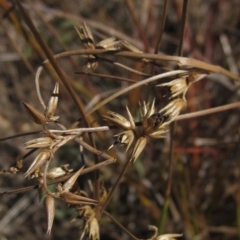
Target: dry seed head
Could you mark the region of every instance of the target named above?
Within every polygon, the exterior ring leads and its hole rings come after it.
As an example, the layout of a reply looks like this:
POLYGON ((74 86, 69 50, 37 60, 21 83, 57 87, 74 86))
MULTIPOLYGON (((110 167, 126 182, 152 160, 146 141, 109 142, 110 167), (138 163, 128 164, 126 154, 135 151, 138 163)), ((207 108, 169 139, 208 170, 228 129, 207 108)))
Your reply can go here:
POLYGON ((147 105, 146 106, 145 102, 141 108, 142 122, 143 131, 143 135, 148 136, 154 138, 164 138, 167 131, 166 128, 179 114, 182 109, 186 106, 186 102, 185 99, 178 98, 171 101, 171 102, 158 112, 157 113, 154 107, 154 101, 151 106, 147 105))
POLYGON ((54 114, 56 110, 58 102, 59 96, 59 85, 58 81, 55 85, 54 89, 47 105, 45 111, 44 116, 45 114, 46 118, 54 121, 58 119, 60 117, 55 116, 54 118, 54 114))
POLYGON ((74 169, 69 169, 69 164, 65 164, 67 165, 63 165, 59 167, 55 167, 51 169, 48 171, 46 176, 48 177, 46 178, 53 179, 54 179, 68 174, 72 172, 73 170, 74 169))
POLYGON ((38 168, 33 172, 29 175, 29 177, 30 179, 42 177, 43 176, 43 172, 40 166, 39 168, 38 168))
POLYGON ((85 224, 83 231, 81 235, 80 240, 82 240, 86 234, 86 237, 87 235, 86 239, 91 240, 99 240, 100 238, 99 230, 99 226, 98 222, 96 218, 93 218, 92 220, 85 224))
POLYGON ((144 136, 140 136, 142 137, 139 137, 135 145, 132 153, 130 158, 131 160, 131 161, 135 162, 138 157, 141 153, 145 147, 147 142, 147 138, 144 136))
POLYGON ((86 223, 87 223, 93 219, 94 217, 95 219, 95 212, 92 208, 91 206, 87 205, 77 208, 78 214, 78 216, 77 217, 81 219, 86 223))
POLYGON ((157 87, 163 87, 165 86, 170 87, 171 94, 170 98, 173 98, 182 94, 184 95, 182 96, 184 96, 189 86, 187 82, 186 77, 181 77, 183 78, 179 78, 174 80, 167 83, 165 83, 157 85, 157 87))
POLYGON ((60 197, 65 203, 73 205, 90 204, 94 204, 94 205, 98 203, 98 201, 96 201, 96 200, 85 197, 78 195, 68 192, 62 192, 64 193, 60 193, 60 197))
POLYGON ((52 227, 54 219, 55 211, 55 206, 54 199, 53 197, 48 195, 48 196, 45 197, 44 201, 44 205, 45 211, 47 218, 47 234, 50 234, 51 232, 52 227))
POLYGON ((108 194, 108 193, 105 187, 103 186, 101 186, 100 191, 100 200, 99 201, 100 203, 104 203, 106 201, 108 194))
POLYGON ((10 167, 5 171, 11 174, 15 174, 14 175, 18 173, 19 171, 19 169, 14 166, 12 166, 10 167))
POLYGON ((84 167, 84 166, 81 168, 75 173, 63 184, 62 188, 62 192, 69 192, 75 183, 77 179, 80 175, 84 167))
POLYGON ((99 226, 98 222, 96 218, 93 218, 89 223, 89 239, 94 240, 99 240, 100 238, 99 230, 99 226))
POLYGON ((115 51, 120 49, 119 45, 118 47, 119 41, 115 38, 117 37, 111 37, 106 39, 105 39, 96 44, 96 48, 101 48, 111 51, 115 51))
POLYGON ((127 106, 126 107, 126 108, 129 120, 128 120, 124 117, 121 115, 111 111, 108 111, 109 116, 103 115, 104 119, 109 121, 114 124, 127 130, 131 130, 130 129, 134 130, 135 128, 135 123, 133 118, 127 106))
POLYGON ((186 107, 186 100, 185 100, 181 98, 178 98, 173 100, 162 109, 158 112, 163 114, 168 120, 163 124, 163 126, 167 125, 171 122, 179 115, 181 110, 186 107))
POLYGON ((44 162, 49 161, 52 157, 52 152, 49 150, 44 150, 40 152, 34 160, 33 162, 24 175, 26 177, 30 175, 40 168, 44 162))
MULTIPOLYGON (((85 21, 82 26, 79 29, 79 30, 75 27, 76 30, 78 34, 81 41, 86 49, 95 49, 95 45, 93 36, 90 29, 86 24, 85 21)), ((97 68, 98 64, 98 63, 95 56, 93 55, 83 55, 83 56, 87 61, 87 68, 95 70, 97 68)))
POLYGON ((127 152, 129 149, 133 141, 135 136, 133 131, 132 130, 128 130, 126 131, 125 131, 114 136, 118 137, 117 138, 117 139, 108 149, 108 150, 112 148, 114 145, 118 144, 126 146, 125 152, 127 152))
POLYGON ((166 133, 169 131, 164 127, 158 127, 160 128, 156 130, 151 133, 148 134, 149 137, 157 139, 161 138, 165 138, 166 137, 166 133))
POLYGON ((7 172, 11 174, 16 174, 23 166, 23 161, 21 157, 22 156, 18 156, 16 162, 16 163, 9 167, 6 171, 7 172))
POLYGON ((142 121, 143 134, 146 135, 148 135, 154 131, 156 127, 158 127, 159 124, 157 122, 155 117, 154 116, 156 115, 155 100, 155 98, 150 106, 149 102, 147 105, 144 100, 143 105, 140 104, 140 110, 142 121))
POLYGON ((47 122, 47 120, 45 116, 39 112, 34 108, 30 105, 26 103, 23 102, 23 104, 27 111, 29 115, 32 120, 33 121, 38 124, 43 124, 47 122))
POLYGON ((150 106, 149 102, 147 105, 144 101, 142 106, 140 103, 140 110, 142 121, 142 126, 143 134, 144 136, 148 136, 154 138, 161 138, 165 137, 165 133, 166 131, 163 125, 167 118, 164 114, 156 112, 155 103, 155 98, 151 104, 150 106))
POLYGON ((53 139, 49 137, 44 137, 40 138, 37 138, 29 141, 25 143, 24 144, 26 149, 39 148, 49 147, 52 144, 53 140, 53 139))
POLYGON ((75 27, 76 30, 79 36, 79 37, 83 44, 86 49, 95 49, 94 39, 90 29, 86 24, 85 21, 82 26, 80 26, 79 30, 75 27))
POLYGON ((149 117, 155 113, 156 113, 155 103, 155 99, 153 100, 151 105, 148 103, 147 105, 144 100, 143 105, 140 104, 140 110, 142 121, 144 121, 148 119, 149 117))
MULTIPOLYGON (((98 63, 97 60, 93 60, 95 59, 97 59, 93 56, 95 58, 91 58, 91 61, 90 59, 89 61, 90 58, 88 57, 87 56, 88 61, 87 59, 88 62, 87 63, 87 68, 94 70, 98 67, 98 63)), ((91 56, 92 56, 92 55, 88 55, 91 56)))

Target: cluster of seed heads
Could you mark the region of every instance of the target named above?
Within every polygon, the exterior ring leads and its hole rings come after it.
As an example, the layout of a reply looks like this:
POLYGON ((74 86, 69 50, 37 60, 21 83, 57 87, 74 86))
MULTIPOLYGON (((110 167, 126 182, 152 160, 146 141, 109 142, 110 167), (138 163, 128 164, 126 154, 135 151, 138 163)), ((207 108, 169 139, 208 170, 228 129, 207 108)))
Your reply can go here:
MULTIPOLYGON (((59 98, 59 84, 56 83, 51 96, 43 112, 38 111, 34 107, 27 103, 23 103, 32 121, 42 126, 45 136, 28 141, 24 145, 26 149, 35 150, 39 152, 28 168, 24 175, 27 178, 36 178, 39 184, 38 190, 40 199, 44 198, 44 206, 47 218, 47 233, 50 234, 54 219, 56 199, 76 208, 77 216, 74 220, 81 219, 83 223, 81 227, 82 231, 80 240, 84 239, 98 240, 100 235, 99 230, 99 222, 100 218, 98 214, 108 197, 108 194, 103 185, 98 201, 88 197, 88 194, 80 190, 75 184, 80 175, 83 174, 84 166, 75 171, 67 164, 49 169, 49 165, 58 149, 65 144, 81 135, 81 131, 74 130, 70 131, 66 131, 62 134, 57 134, 48 128, 48 122, 58 122, 59 116, 55 116, 59 98), (63 181, 59 181, 54 191, 48 190, 48 180, 62 179, 60 178, 65 177, 63 181)), ((149 103, 144 102, 140 104, 141 126, 136 126, 134 118, 126 105, 127 118, 113 111, 108 111, 103 117, 106 121, 124 130, 114 136, 118 139, 109 148, 109 149, 118 144, 125 146, 125 152, 132 150, 129 154, 129 161, 135 162, 144 149, 149 138, 157 139, 166 137, 169 124, 173 122, 180 113, 182 109, 186 107, 186 103, 185 94, 191 84, 195 81, 199 80, 200 75, 191 71, 188 75, 175 79, 170 82, 157 85, 156 87, 169 87, 171 94, 170 101, 166 106, 159 110, 155 105, 155 98, 149 103)), ((138 49, 125 41, 119 40, 113 37, 103 40, 96 44, 88 26, 84 23, 79 29, 76 29, 81 41, 86 49, 95 49, 100 48, 112 51, 126 50, 141 53, 138 49)), ((149 229, 154 230, 154 235, 148 240, 172 240, 182 235, 176 234, 168 234, 157 236, 157 228, 151 225, 149 229)), ((98 65, 98 57, 94 55, 84 55, 88 68, 95 70, 98 65)), ((17 159, 16 163, 8 169, 8 172, 15 174, 21 169, 23 164, 22 159, 17 159)), ((145 58, 141 60, 148 62, 145 58)))
POLYGON ((128 117, 128 119, 117 113, 110 111, 106 112, 109 114, 104 116, 104 118, 113 124, 119 127, 124 129, 125 131, 120 133, 116 135, 117 139, 114 144, 109 147, 109 149, 118 144, 126 146, 126 153, 130 148, 136 136, 137 139, 132 152, 130 156, 131 161, 135 162, 145 147, 147 143, 147 138, 164 138, 166 135, 168 125, 178 116, 180 112, 186 105, 185 99, 181 98, 176 98, 167 105, 162 109, 158 112, 155 106, 155 100, 153 100, 151 104, 143 102, 143 105, 140 104, 141 121, 142 125, 141 128, 140 135, 137 134, 134 120, 127 106, 126 106, 128 117))

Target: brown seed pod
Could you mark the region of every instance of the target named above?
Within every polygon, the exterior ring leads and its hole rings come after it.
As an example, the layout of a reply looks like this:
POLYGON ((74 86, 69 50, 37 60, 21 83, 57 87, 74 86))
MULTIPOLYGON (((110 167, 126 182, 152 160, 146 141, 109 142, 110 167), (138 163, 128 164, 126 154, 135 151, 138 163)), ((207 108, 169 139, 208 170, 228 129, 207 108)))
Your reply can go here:
POLYGON ((39 148, 43 148, 48 147, 52 144, 53 140, 51 137, 43 137, 41 138, 37 138, 29 141, 24 144, 26 149, 39 148))
POLYGON ((44 150, 40 152, 34 160, 33 162, 28 169, 24 175, 26 177, 30 175, 40 168, 44 162, 49 161, 52 157, 52 152, 49 150, 44 150))
POLYGON ((54 114, 56 110, 59 98, 59 84, 58 81, 55 85, 54 89, 47 105, 45 111, 44 115, 45 115, 47 119, 55 121, 55 120, 59 118, 56 115, 54 118, 54 114))
POLYGON ((113 51, 120 50, 119 41, 115 38, 117 37, 111 37, 106 39, 105 39, 96 44, 96 46, 95 47, 99 49, 99 48, 101 49, 105 49, 111 51, 113 51))
POLYGON ((74 169, 69 169, 69 164, 67 164, 59 167, 55 167, 49 170, 48 171, 46 176, 48 177, 46 178, 53 179, 54 179, 68 174, 72 172, 73 170, 74 169))
POLYGON ((60 199, 64 201, 66 203, 73 205, 90 204, 94 204, 94 205, 98 203, 98 201, 96 201, 96 200, 85 197, 68 192, 62 192, 64 193, 60 193, 60 199))
POLYGON ((27 111, 29 115, 32 120, 33 121, 38 124, 43 124, 47 122, 47 118, 42 114, 39 112, 34 108, 30 105, 24 102, 23 103, 23 104, 27 111))
POLYGON ((48 195, 48 196, 45 197, 44 201, 44 205, 45 211, 47 218, 47 234, 50 234, 51 232, 52 227, 54 219, 55 211, 55 205, 54 201, 55 201, 53 197, 48 195))
POLYGON ((62 192, 69 192, 73 186, 77 179, 80 175, 82 171, 84 168, 84 166, 81 168, 75 173, 63 184, 62 188, 62 192))
POLYGON ((79 29, 78 29, 75 27, 76 30, 79 36, 79 37, 83 44, 86 49, 95 49, 94 39, 92 33, 90 29, 85 22, 84 22, 82 26, 81 25, 79 29))

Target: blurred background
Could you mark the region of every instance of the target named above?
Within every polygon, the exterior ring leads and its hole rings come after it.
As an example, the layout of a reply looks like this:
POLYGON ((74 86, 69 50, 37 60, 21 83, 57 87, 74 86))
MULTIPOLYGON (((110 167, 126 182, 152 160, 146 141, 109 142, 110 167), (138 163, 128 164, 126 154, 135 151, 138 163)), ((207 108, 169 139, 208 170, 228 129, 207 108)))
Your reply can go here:
MULTIPOLYGON (((240 185, 239 108, 223 112, 177 122, 174 138, 175 144, 174 151, 175 167, 172 183, 172 192, 167 217, 164 221, 161 219, 168 176, 169 156, 169 137, 163 140, 151 140, 135 165, 131 166, 107 209, 116 219, 140 239, 148 239, 151 235, 146 226, 154 225, 160 228, 163 233, 184 233, 181 239, 196 240, 240 239, 240 185)), ((85 21, 91 29, 96 42, 112 36, 125 40, 145 52, 153 53, 160 30, 164 0, 114 0, 110 1, 78 0, 61 1, 53 0, 26 0, 22 3, 46 43, 54 54, 84 48, 74 28, 80 26, 85 21)), ((38 109, 43 110, 37 98, 34 80, 36 71, 46 57, 29 30, 23 21, 22 16, 13 1, 0 0, 0 138, 22 133, 41 130, 41 128, 30 120, 22 104, 23 100, 38 109)), ((205 62, 221 66, 239 75, 240 61, 240 9, 238 0, 196 0, 189 2, 187 22, 183 45, 183 56, 198 59, 205 62)), ((79 222, 70 223, 75 215, 74 210, 61 203, 57 203, 56 215, 51 235, 47 237, 45 215, 36 190, 24 193, 3 195, 0 201, 0 240, 11 239, 19 240, 26 239, 79 239, 79 222)), ((73 87, 88 109, 110 94, 132 83, 78 74, 76 72, 89 71, 82 57, 72 56, 57 61, 68 77, 73 87)), ((204 79, 192 85, 186 96, 188 103, 185 113, 207 109, 238 101, 240 92, 239 84, 220 74, 211 74, 204 79)), ((183 0, 169 0, 166 21, 162 38, 159 54, 177 55, 181 25, 183 0)), ((106 124, 100 116, 107 109, 125 115, 125 105, 128 105, 136 120, 139 120, 138 100, 145 100, 146 94, 143 88, 135 90, 116 99, 94 114, 94 118, 101 126, 106 124)), ((0 167, 2 171, 14 163, 17 157, 26 153, 23 144, 35 136, 25 136, 0 142, 0 167)), ((60 90, 60 100, 57 112, 63 124, 68 127, 80 117, 72 100, 61 85, 60 90)), ((23 174, 33 158, 30 156, 19 173, 15 175, 5 173, 0 176, 0 192, 23 187, 36 183, 23 178, 23 174)), ((60 149, 54 160, 56 165, 69 163, 72 168, 77 168, 81 162, 78 145, 72 143, 60 149)), ((107 187, 112 186, 126 158, 118 148, 112 153, 119 157, 116 165, 104 168, 101 172, 101 176, 107 187)), ((128 235, 118 228, 107 218, 103 218, 100 223, 101 239, 131 239, 128 235)), ((47 67, 41 75, 40 85, 43 98, 48 101, 57 78, 53 70, 47 67)), ((96 71, 134 80, 141 80, 139 76, 107 63, 100 64, 96 71)), ((97 149, 105 151, 113 141, 114 130, 96 138, 97 149)), ((169 97, 157 88, 152 94, 158 106, 162 107, 169 97)), ((142 70, 139 63, 122 58, 123 63, 138 70, 142 70)), ((175 67, 170 64, 162 63, 165 68, 175 67)), ((86 152, 85 157, 90 161, 90 155, 86 152)))

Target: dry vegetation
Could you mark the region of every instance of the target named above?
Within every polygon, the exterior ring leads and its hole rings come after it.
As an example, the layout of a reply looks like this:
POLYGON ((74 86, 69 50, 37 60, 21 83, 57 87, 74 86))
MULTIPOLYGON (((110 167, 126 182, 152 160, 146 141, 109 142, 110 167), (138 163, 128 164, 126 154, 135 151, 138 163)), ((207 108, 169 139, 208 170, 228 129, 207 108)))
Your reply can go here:
POLYGON ((1 171, 0 186, 0 240, 11 239, 100 239, 125 239, 171 240, 175 238, 188 240, 237 239, 240 235, 240 186, 239 115, 240 23, 239 0, 188 1, 184 0, 119 0, 109 1, 97 0, 44 1, 38 0, 12 1, 0 0, 1 25, 0 30, 0 139, 0 167, 1 171))

